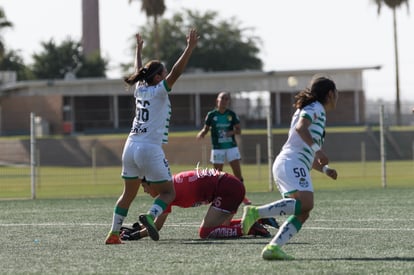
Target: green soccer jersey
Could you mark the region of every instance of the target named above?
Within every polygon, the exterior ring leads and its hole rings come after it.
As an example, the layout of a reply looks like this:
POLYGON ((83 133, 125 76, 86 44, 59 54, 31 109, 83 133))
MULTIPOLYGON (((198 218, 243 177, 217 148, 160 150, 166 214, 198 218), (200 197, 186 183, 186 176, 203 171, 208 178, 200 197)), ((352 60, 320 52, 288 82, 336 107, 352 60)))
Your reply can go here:
POLYGON ((213 149, 225 149, 232 148, 237 146, 236 140, 234 135, 228 136, 225 134, 229 131, 233 131, 233 126, 240 123, 239 117, 236 114, 236 113, 228 109, 224 113, 220 113, 216 108, 208 113, 205 120, 205 124, 210 127, 211 133, 211 138, 213 149))

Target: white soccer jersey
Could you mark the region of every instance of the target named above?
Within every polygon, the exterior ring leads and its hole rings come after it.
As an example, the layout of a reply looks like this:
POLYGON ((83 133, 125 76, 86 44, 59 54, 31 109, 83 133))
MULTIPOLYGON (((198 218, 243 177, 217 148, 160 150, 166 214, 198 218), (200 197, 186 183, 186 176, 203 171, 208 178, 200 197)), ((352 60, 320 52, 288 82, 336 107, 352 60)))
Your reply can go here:
POLYGON ((300 161, 310 170, 311 170, 314 158, 314 152, 303 140, 299 135, 295 129, 300 117, 304 117, 310 120, 311 124, 308 128, 315 143, 322 147, 324 141, 324 137, 326 120, 326 115, 324 107, 320 102, 316 101, 306 106, 302 109, 297 109, 292 118, 288 138, 281 151, 278 157, 295 161, 300 161))
POLYGON ((138 83, 134 94, 136 102, 136 112, 129 138, 135 141, 156 144, 168 143, 168 137, 169 125, 171 114, 171 106, 168 95, 170 91, 165 80, 164 80, 154 86, 148 86, 141 83, 138 83))

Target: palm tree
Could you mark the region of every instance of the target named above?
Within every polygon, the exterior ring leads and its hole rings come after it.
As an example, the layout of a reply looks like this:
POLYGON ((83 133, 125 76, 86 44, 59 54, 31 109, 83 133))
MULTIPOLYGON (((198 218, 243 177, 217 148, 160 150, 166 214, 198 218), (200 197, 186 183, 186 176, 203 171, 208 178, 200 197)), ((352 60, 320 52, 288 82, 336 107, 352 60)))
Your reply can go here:
POLYGON ((383 3, 391 9, 392 9, 393 15, 393 21, 394 41, 394 45, 395 65, 396 87, 396 114, 396 121, 397 125, 401 125, 402 121, 401 120, 401 110, 400 95, 399 72, 399 58, 398 47, 397 30, 396 9, 405 3, 408 9, 409 4, 409 0, 374 0, 377 5, 379 15, 383 3))
MULTIPOLYGON (((0 7, 0 33, 4 28, 8 27, 12 27, 14 25, 9 21, 7 19, 5 13, 2 7, 0 7)), ((5 51, 5 46, 3 42, 3 38, 0 34, 0 59, 3 58, 5 51)))
MULTIPOLYGON (((145 12, 147 17, 147 18, 152 17, 153 17, 154 29, 154 51, 156 55, 157 60, 160 56, 159 51, 159 33, 158 18, 163 15, 166 9, 165 5, 164 0, 141 0, 142 2, 141 10, 145 12)), ((135 0, 129 0, 129 4, 130 3, 135 0)))

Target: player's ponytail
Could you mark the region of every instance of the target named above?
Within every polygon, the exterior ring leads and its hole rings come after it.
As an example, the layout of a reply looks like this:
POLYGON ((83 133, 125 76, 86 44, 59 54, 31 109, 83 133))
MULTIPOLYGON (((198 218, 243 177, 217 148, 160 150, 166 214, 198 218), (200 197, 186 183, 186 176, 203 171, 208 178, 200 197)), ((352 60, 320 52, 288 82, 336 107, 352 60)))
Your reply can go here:
POLYGON ((336 85, 332 80, 327 77, 322 76, 318 76, 313 78, 310 88, 306 88, 295 96, 295 102, 294 107, 301 109, 310 104, 316 101, 318 101, 323 104, 325 103, 329 91, 336 91, 336 85))
POLYGON ((139 81, 144 81, 148 84, 151 85, 153 82, 154 77, 158 74, 161 74, 164 68, 163 64, 160 62, 156 60, 151 60, 153 61, 148 62, 145 66, 140 68, 137 72, 129 76, 125 77, 124 78, 124 82, 129 86, 131 86, 135 84, 139 81))
POLYGON ((310 89, 309 88, 305 88, 305 89, 301 91, 297 94, 295 96, 295 103, 292 105, 296 108, 302 109, 304 107, 310 104, 315 101, 316 101, 315 96, 312 94, 310 89))

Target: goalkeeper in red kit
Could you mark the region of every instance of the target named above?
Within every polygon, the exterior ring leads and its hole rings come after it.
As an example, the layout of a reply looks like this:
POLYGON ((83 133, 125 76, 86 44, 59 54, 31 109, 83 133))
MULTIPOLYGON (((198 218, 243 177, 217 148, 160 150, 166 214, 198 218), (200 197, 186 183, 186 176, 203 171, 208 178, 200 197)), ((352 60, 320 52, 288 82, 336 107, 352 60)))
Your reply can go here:
MULTIPOLYGON (((186 208, 209 204, 211 204, 199 228, 199 235, 201 239, 212 238, 236 238, 244 235, 241 226, 241 219, 232 219, 245 196, 245 188, 242 182, 233 175, 213 169, 198 169, 183 172, 173 175, 173 180, 176 196, 173 201, 160 216, 157 217, 154 222, 158 230, 161 229, 172 209, 172 206, 176 206, 186 208)), ((121 230, 121 238, 124 240, 137 240, 148 236, 147 230, 138 223, 134 223, 133 228, 123 227, 121 230)), ((277 222, 273 219, 263 219, 255 223, 247 234, 250 235, 266 237, 271 237, 270 232, 262 225, 265 224, 278 228, 277 222)), ((151 189, 151 185, 143 180, 143 184, 144 191, 154 197, 158 195, 155 190, 151 189)))

